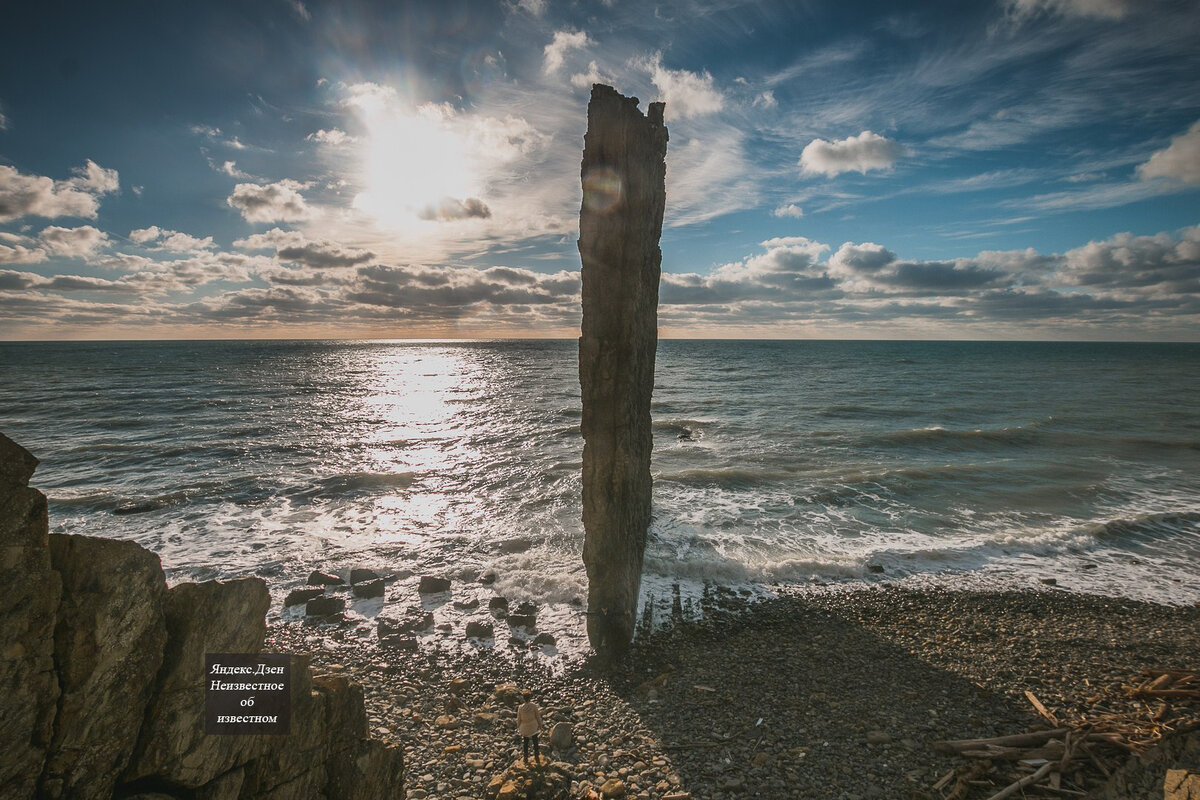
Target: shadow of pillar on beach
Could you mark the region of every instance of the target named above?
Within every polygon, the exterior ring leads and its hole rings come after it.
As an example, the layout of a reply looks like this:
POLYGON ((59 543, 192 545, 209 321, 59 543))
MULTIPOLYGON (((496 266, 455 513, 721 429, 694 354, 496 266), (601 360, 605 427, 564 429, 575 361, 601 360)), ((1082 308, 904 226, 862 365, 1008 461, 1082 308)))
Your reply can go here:
POLYGON ((673 788, 647 786, 652 798, 684 791, 694 798, 932 798, 931 785, 961 761, 935 752, 928 745, 937 740, 996 736, 1025 730, 1038 720, 1028 706, 924 661, 921 657, 870 631, 846 613, 822 610, 815 603, 799 616, 792 607, 768 603, 749 614, 724 620, 710 620, 654 635, 639 644, 624 673, 609 671, 612 688, 640 718, 641 729, 624 731, 622 744, 610 753, 612 771, 649 772, 655 767, 650 752, 664 753, 679 784, 673 788), (651 769, 634 768, 640 761, 651 769))

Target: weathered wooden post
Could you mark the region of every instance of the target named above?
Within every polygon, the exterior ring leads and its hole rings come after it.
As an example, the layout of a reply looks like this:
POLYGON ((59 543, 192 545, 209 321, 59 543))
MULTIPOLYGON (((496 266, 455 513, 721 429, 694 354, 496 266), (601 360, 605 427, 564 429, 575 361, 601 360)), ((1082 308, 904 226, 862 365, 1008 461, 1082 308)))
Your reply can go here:
POLYGON ((578 245, 582 264, 582 332, 579 351, 579 369, 582 392, 584 561, 589 583, 587 629, 591 645, 602 655, 617 655, 629 645, 633 636, 647 531, 651 517, 651 401, 657 340, 657 311, 661 261, 660 239, 665 203, 665 158, 668 135, 663 119, 664 103, 651 103, 645 116, 639 111, 637 98, 626 98, 608 86, 595 84, 592 89, 581 172, 583 192, 578 245))

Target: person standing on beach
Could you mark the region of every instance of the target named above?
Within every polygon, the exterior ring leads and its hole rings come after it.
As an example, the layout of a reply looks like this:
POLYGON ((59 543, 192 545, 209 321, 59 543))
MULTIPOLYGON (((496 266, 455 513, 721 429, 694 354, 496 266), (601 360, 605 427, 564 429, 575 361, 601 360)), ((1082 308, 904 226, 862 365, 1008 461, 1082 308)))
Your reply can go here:
POLYGON ((533 701, 531 692, 527 689, 523 694, 524 703, 517 708, 517 722, 518 732, 522 739, 523 757, 525 762, 529 762, 529 750, 531 739, 533 747, 535 764, 540 763, 540 757, 538 735, 544 726, 540 709, 533 701))

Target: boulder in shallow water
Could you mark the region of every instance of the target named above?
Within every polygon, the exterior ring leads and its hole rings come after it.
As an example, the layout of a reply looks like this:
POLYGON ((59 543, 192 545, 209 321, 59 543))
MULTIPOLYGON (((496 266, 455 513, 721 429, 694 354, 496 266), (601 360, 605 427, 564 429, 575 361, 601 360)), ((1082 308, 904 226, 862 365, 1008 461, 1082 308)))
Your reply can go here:
POLYGON ((305 608, 306 616, 323 617, 332 616, 341 613, 345 607, 345 599, 341 597, 322 596, 311 599, 307 602, 305 608))
POLYGON ((378 616, 377 621, 377 634, 381 640, 390 636, 401 634, 408 634, 431 629, 434 624, 434 614, 418 608, 410 608, 400 616, 378 616))
POLYGON ((436 594, 450 591, 451 587, 451 579, 437 576, 422 576, 419 581, 418 590, 419 594, 436 594))
POLYGON ((284 607, 289 607, 305 603, 315 598, 322 596, 324 592, 324 587, 308 587, 295 589, 289 592, 283 603, 284 607))
POLYGON ((350 580, 351 584, 356 584, 376 580, 381 577, 375 570, 363 567, 358 567, 351 569, 350 580))
POLYGON ((340 577, 330 573, 319 571, 312 571, 308 577, 307 584, 314 586, 342 585, 346 582, 340 577))
POLYGON ((164 610, 165 580, 158 556, 133 542, 74 535, 50 536, 51 561, 62 577, 63 591, 55 635, 55 654, 62 691, 53 739, 42 778, 42 797, 109 798, 136 745, 138 731, 161 663, 166 636, 164 610))
POLYGON ((372 598, 383 597, 385 592, 385 584, 382 578, 366 581, 353 584, 353 593, 356 597, 363 598, 372 598))

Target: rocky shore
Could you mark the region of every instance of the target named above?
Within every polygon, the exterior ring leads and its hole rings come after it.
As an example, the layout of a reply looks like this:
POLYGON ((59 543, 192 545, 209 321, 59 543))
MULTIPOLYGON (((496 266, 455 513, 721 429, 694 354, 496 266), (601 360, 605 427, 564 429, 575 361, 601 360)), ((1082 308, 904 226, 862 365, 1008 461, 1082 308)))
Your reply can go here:
MULTIPOLYGON (((395 649, 332 627, 287 623, 268 628, 267 649, 309 654, 315 665, 363 684, 371 735, 404 748, 408 798, 476 798, 504 793, 503 775, 520 753, 514 723, 518 689, 533 689, 553 732, 543 739, 544 752, 571 781, 572 796, 659 798, 941 798, 932 786, 961 761, 930 749, 933 741, 1021 733, 1042 722, 1024 694, 1028 690, 1060 717, 1084 711, 1105 691, 1106 708, 1138 712, 1139 700, 1123 699, 1116 688, 1147 668, 1195 668, 1200 661, 1200 610, 1073 594, 1052 589, 1022 592, 959 592, 878 587, 852 591, 783 596, 751 605, 732 592, 715 590, 701 620, 678 619, 670 629, 639 637, 629 655, 618 662, 548 659, 539 650, 443 648, 395 649)), ((1002 787, 983 778, 965 788, 967 797, 987 797, 1002 787)), ((1150 777, 1146 797, 1162 798, 1162 777, 1150 777)))

